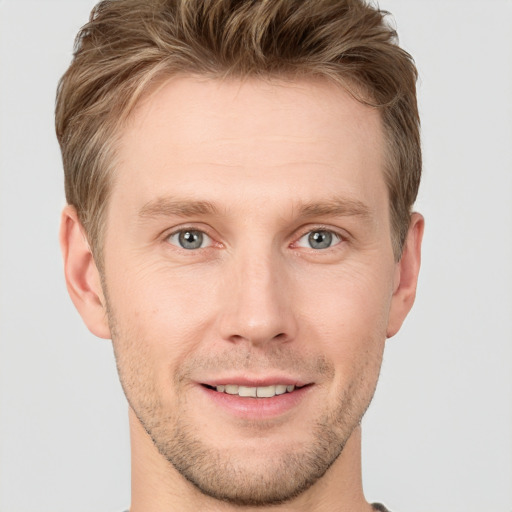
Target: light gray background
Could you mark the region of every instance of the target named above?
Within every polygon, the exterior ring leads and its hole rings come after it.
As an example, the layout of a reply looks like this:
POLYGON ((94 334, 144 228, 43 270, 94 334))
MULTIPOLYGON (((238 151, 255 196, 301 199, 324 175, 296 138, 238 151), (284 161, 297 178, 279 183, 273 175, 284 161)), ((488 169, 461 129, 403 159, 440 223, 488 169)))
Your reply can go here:
MULTIPOLYGON (((389 341, 378 392, 364 423, 364 486, 369 500, 382 500, 395 512, 512 512, 512 2, 507 0, 474 1, 382 0, 381 7, 393 11, 403 46, 414 55, 421 73, 419 89, 423 128, 425 171, 418 207, 426 216, 423 266, 417 302, 400 335, 389 341)), ((59 212, 64 203, 60 157, 53 129, 53 106, 56 83, 69 62, 74 34, 87 17, 93 1, 0 0, 0 512, 118 512, 129 504, 129 446, 126 405, 116 376, 110 342, 94 338, 83 325, 66 294, 57 239, 59 212)))

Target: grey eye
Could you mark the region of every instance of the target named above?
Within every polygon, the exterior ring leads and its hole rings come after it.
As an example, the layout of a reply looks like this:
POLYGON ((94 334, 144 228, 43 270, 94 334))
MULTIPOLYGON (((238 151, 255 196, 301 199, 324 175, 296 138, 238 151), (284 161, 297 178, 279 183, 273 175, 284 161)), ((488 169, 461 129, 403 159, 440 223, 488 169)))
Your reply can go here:
POLYGON ((308 233, 301 237, 297 243, 298 246, 303 247, 310 248, 318 250, 325 249, 329 248, 335 245, 341 241, 341 237, 335 233, 325 230, 316 230, 308 233))
POLYGON ((308 241, 311 247, 315 249, 324 249, 330 247, 332 242, 332 233, 325 231, 317 231, 315 232, 311 232, 308 237, 308 241))
POLYGON ((193 250, 205 247, 211 245, 211 240, 206 234, 201 231, 197 230, 181 230, 169 236, 168 241, 172 244, 184 249, 189 250, 193 250))

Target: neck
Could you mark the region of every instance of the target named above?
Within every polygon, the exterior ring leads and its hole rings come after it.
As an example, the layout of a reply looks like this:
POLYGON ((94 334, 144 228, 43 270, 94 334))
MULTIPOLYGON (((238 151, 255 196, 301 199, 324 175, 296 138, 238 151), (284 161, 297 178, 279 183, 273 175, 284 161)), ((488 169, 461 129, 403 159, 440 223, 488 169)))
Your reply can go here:
MULTIPOLYGON (((255 512, 263 509, 259 507, 242 507, 219 501, 203 494, 193 485, 183 478, 167 460, 162 457, 130 408, 130 426, 132 461, 132 501, 130 512, 194 512, 198 510, 207 510, 211 512, 232 512, 236 511, 255 512)), ((361 468, 361 429, 357 427, 347 442, 342 453, 327 471, 313 486, 292 501, 278 505, 264 507, 266 512, 356 512, 368 512, 373 509, 365 500, 362 489, 361 468)))

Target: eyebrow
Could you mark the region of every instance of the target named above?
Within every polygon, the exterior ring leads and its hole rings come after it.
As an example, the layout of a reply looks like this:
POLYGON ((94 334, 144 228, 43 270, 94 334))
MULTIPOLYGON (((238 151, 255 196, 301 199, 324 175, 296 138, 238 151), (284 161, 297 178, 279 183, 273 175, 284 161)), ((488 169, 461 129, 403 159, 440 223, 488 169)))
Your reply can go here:
MULTIPOLYGON (((182 199, 175 199, 171 197, 160 197, 145 204, 139 211, 139 218, 146 220, 161 217, 168 217, 172 216, 185 217, 207 215, 219 215, 219 209, 212 203, 208 201, 202 201, 182 199)), ((371 217, 371 210, 366 204, 358 200, 347 198, 336 197, 318 202, 298 202, 294 204, 294 209, 298 216, 302 218, 307 218, 327 216, 335 217, 354 216, 366 218, 371 217)))
POLYGON ((158 217, 165 217, 174 216, 185 217, 199 215, 217 214, 218 210, 213 204, 207 201, 183 200, 176 200, 172 198, 165 197, 161 197, 147 203, 139 210, 139 217, 142 219, 150 219, 158 217))
POLYGON ((358 200, 346 198, 336 197, 326 201, 318 202, 299 203, 297 206, 299 216, 308 218, 313 217, 330 216, 334 217, 339 216, 353 216, 366 218, 371 217, 371 210, 366 204, 358 200))

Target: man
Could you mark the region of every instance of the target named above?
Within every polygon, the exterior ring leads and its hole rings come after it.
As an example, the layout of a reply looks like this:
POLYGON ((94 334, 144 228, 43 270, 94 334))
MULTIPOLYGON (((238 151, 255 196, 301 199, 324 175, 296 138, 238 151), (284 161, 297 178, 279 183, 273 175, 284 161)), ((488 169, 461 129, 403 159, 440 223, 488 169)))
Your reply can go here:
POLYGON ((62 214, 61 239, 68 292, 91 332, 112 341, 121 382, 129 403, 132 452, 132 512, 209 510, 357 511, 386 510, 365 500, 360 479, 361 421, 374 393, 386 338, 395 335, 414 302, 424 219, 411 211, 419 186, 421 159, 415 88, 416 72, 410 57, 395 44, 395 32, 385 23, 384 13, 358 0, 265 1, 193 0, 114 0, 99 3, 78 36, 74 60, 59 85, 56 126, 63 157, 68 205, 62 214))

